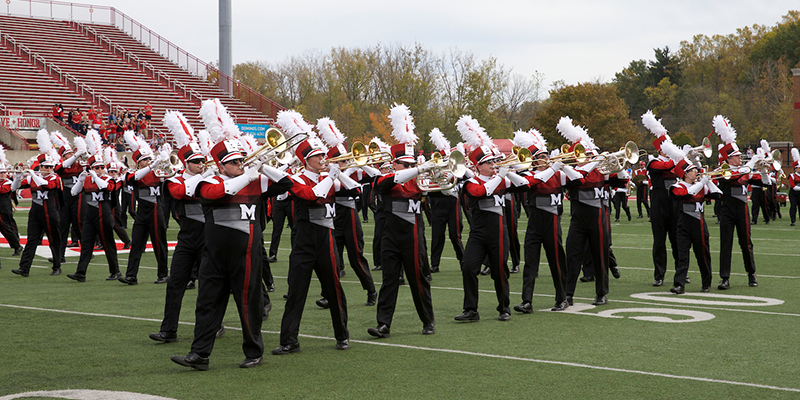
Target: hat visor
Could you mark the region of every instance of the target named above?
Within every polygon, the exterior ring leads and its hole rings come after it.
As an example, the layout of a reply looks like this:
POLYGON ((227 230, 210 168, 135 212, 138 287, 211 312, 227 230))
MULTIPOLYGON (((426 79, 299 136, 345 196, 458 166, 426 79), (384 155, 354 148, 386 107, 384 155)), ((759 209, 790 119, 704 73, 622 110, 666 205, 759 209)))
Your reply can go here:
POLYGON ((245 157, 239 152, 232 152, 230 153, 220 160, 220 163, 225 163, 234 160, 238 159, 242 159, 245 157))
POLYGON ((199 153, 195 153, 187 158, 186 160, 187 162, 190 161, 198 159, 205 160, 205 156, 204 155, 199 153))
POLYGON ((415 158, 411 156, 402 156, 394 159, 393 162, 403 162, 407 163, 416 164, 417 162, 415 158))

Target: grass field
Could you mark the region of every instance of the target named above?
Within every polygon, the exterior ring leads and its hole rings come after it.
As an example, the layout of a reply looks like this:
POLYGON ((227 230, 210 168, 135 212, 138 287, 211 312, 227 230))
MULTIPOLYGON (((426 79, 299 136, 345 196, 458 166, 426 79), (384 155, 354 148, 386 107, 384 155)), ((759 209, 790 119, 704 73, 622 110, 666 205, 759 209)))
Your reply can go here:
MULTIPOLYGON (((146 336, 158 331, 163 313, 165 285, 153 285, 156 275, 153 253, 145 254, 137 287, 103 280, 109 274, 103 256, 94 258, 83 285, 64 276, 75 271, 77 257, 68 259, 62 276, 51 277, 46 259, 36 258, 30 277, 24 279, 9 272, 19 263, 8 247, 0 250, 0 400, 20 392, 77 389, 124 391, 182 399, 313 398, 317 399, 404 398, 670 399, 679 398, 750 399, 800 398, 800 342, 798 290, 800 283, 800 237, 789 223, 786 207, 783 219, 769 225, 757 224, 752 230, 760 286, 751 289, 735 245, 730 291, 718 291, 719 231, 708 209, 714 278, 711 294, 700 294, 700 276, 693 259, 687 293, 678 298, 689 303, 673 303, 677 296, 670 294, 672 270, 661 288, 652 287, 651 232, 646 218, 612 224, 614 249, 623 277, 610 283, 609 305, 593 308, 594 283, 579 283, 573 308, 562 313, 540 311, 525 316, 514 312, 509 322, 498 321, 491 277, 481 277, 480 323, 458 324, 452 319, 462 311, 462 277, 449 242, 440 272, 433 275, 432 290, 437 334, 423 337, 408 288, 401 289, 390 339, 374 340, 365 330, 375 325, 375 307, 364 307, 366 296, 350 266, 342 282, 348 299, 351 350, 336 352, 329 312, 314 305, 320 287, 313 282, 301 326, 301 352, 286 356, 271 356, 268 351, 277 346, 290 249, 288 228, 284 232, 277 264, 272 265, 276 281, 271 317, 264 323, 265 361, 261 367, 243 371, 237 365, 243 358, 238 315, 232 300, 224 321, 229 333, 216 342, 209 372, 196 372, 170 362, 171 354, 186 355, 191 345, 196 291, 186 291, 177 343, 157 344, 146 336)), ((554 303, 551 279, 543 256, 534 299, 534 309, 549 309, 554 303)), ((522 273, 511 275, 512 305, 520 303, 522 273)), ((367 251, 371 251, 373 223, 365 224, 367 251)), ((16 218, 24 235, 27 214, 19 211, 16 218)), ((519 227, 521 240, 528 221, 523 214, 519 227)), ((175 239, 177 223, 170 223, 170 241, 175 239)), ((373 272, 376 282, 380 282, 380 272, 373 272)), ((565 237, 569 219, 563 219, 565 237)), ((123 269, 127 256, 119 256, 123 269)))

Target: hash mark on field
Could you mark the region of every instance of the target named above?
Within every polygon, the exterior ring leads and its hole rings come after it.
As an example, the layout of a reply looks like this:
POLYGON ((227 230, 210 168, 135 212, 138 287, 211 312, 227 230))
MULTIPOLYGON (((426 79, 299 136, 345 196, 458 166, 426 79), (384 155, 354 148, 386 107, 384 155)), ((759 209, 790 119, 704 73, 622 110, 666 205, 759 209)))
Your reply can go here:
MULTIPOLYGON (((714 383, 759 388, 791 392, 800 392, 800 389, 753 383, 689 376, 662 373, 592 365, 579 363, 538 359, 458 350, 416 346, 375 341, 357 340, 350 339, 350 342, 368 345, 382 346, 445 353, 528 362, 581 368, 633 374, 714 383)), ((40 311, 123 319, 153 322, 162 322, 157 319, 73 311, 5 304, 0 304, 3 307, 40 311)), ((300 337, 323 340, 334 340, 336 338, 303 334, 299 334, 300 337)), ((280 332, 262 330, 262 333, 271 334, 279 334, 280 332)), ((226 327, 226 329, 241 331, 241 327, 226 327)), ((181 325, 195 325, 192 323, 180 322, 181 325)))

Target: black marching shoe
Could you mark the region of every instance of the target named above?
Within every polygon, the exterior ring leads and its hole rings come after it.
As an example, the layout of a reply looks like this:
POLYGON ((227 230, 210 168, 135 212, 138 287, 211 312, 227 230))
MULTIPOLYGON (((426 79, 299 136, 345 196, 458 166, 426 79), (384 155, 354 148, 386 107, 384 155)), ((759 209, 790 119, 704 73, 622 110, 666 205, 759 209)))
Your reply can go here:
POLYGON ((187 290, 191 290, 196 288, 196 286, 195 281, 191 280, 187 283, 186 288, 187 290))
POLYGON ((440 270, 438 266, 432 266, 430 269, 431 273, 436 273, 440 272, 440 270))
POLYGON ((320 299, 315 302, 317 306, 324 309, 328 309, 330 306, 330 304, 328 300, 324 298, 320 299))
POLYGON ((399 278, 399 285, 406 285, 406 283, 404 277, 401 275, 399 278))
POLYGON ((73 280, 75 280, 79 282, 85 282, 86 280, 85 275, 79 274, 75 273, 77 274, 67 274, 67 277, 73 280))
POLYGON ((368 328, 367 332, 372 336, 379 338, 386 338, 390 337, 390 330, 388 326, 383 324, 373 328, 368 328))
POLYGON ((72 241, 65 247, 72 248, 78 247, 80 246, 78 242, 74 241, 72 241))
POLYGON ((638 218, 636 219, 639 219, 644 218, 642 217, 644 216, 640 215, 636 217, 638 218))
POLYGON ((337 340, 337 342, 335 346, 336 350, 348 350, 350 347, 348 338, 343 340, 337 340))
POLYGON ((430 335, 435 334, 435 327, 432 323, 431 325, 427 325, 423 327, 422 334, 425 335, 430 335))
POLYGON ((12 269, 11 272, 18 275, 25 277, 28 277, 30 273, 21 269, 12 269))
POLYGON ((267 292, 270 293, 275 291, 275 288, 274 283, 267 286, 267 292))
POLYGON ((300 348, 299 343, 294 343, 286 345, 282 345, 272 350, 272 354, 277 355, 287 355, 291 353, 299 352, 300 348))
POLYGON ((509 321, 510 319, 510 314, 506 312, 504 312, 499 314, 498 319, 500 321, 509 321))
POLYGON ((168 281, 168 277, 160 277, 153 283, 155 284, 159 284, 166 283, 168 281))
POLYGON ((757 279, 755 274, 748 274, 749 286, 752 287, 757 287, 758 285, 757 279))
POLYGON ((377 292, 373 290, 373 291, 368 293, 368 296, 367 301, 365 304, 365 306, 376 306, 377 292))
POLYGON ((533 311, 532 304, 527 302, 522 303, 522 304, 514 306, 514 310, 521 313, 528 314, 533 313, 533 311))
POLYGON ((612 275, 615 279, 619 279, 621 275, 619 269, 615 266, 613 267, 609 267, 610 271, 611 271, 612 275))
MULTIPOLYGON (((48 258, 48 262, 52 263, 54 262, 54 258, 53 257, 49 257, 51 258, 48 258)), ((61 257, 61 263, 66 263, 66 261, 65 257, 61 257)))
POLYGON ((601 295, 603 296, 597 296, 595 300, 594 300, 592 304, 595 305, 603 305, 607 304, 607 299, 605 295, 601 295))
POLYGON ((568 305, 572 306, 573 304, 573 296, 568 296, 570 295, 566 296, 566 301, 568 304, 568 305))
POLYGON ((174 332, 158 332, 149 334, 149 338, 155 341, 165 343, 172 343, 177 341, 177 334, 174 332))
POLYGON ((133 277, 122 276, 117 280, 120 282, 129 285, 137 285, 138 283, 137 278, 133 277))
POLYGON ((215 338, 218 339, 224 336, 226 332, 226 328, 221 324, 219 328, 215 333, 215 338))
POLYGON ((123 250, 127 250, 131 248, 131 243, 130 241, 126 243, 124 243, 123 248, 123 250))
POLYGON ((263 357, 260 357, 256 358, 245 358, 239 365, 240 368, 251 368, 259 366, 263 364, 263 357))
POLYGON ((515 265, 511 268, 510 273, 518 273, 519 271, 519 265, 515 265))
POLYGON ((683 294, 685 293, 685 289, 683 286, 677 285, 670 289, 670 293, 671 292, 675 294, 683 294))
POLYGON ((663 285, 663 280, 661 279, 656 279, 655 281, 654 279, 653 286, 655 287, 659 287, 663 285))
POLYGON ((205 357, 202 357, 195 353, 190 353, 183 357, 175 355, 171 357, 171 360, 176 363, 183 366, 192 368, 203 371, 207 371, 209 367, 209 359, 205 357))
MULTIPOLYGON (((790 226, 795 226, 795 222, 791 222, 790 226)), ((15 254, 13 255, 16 255, 16 251, 15 254)))
POLYGON ((723 279, 719 285, 718 284, 718 289, 721 290, 726 290, 730 288, 730 286, 729 279, 723 279))
POLYGON ((484 266, 482 270, 480 271, 480 275, 489 275, 491 272, 489 266, 484 266))
POLYGON ((106 281, 112 281, 117 280, 122 277, 121 273, 117 272, 118 273, 113 274, 106 278, 106 281))
POLYGON ((271 255, 273 256, 269 256, 267 260, 268 260, 269 263, 275 263, 277 262, 277 258, 276 255, 271 255))
POLYGON ((551 311, 562 311, 566 310, 569 306, 569 302, 566 300, 560 303, 556 303, 552 309, 551 307, 551 311))
POLYGON ((582 276, 582 277, 578 279, 582 282, 592 282, 596 279, 594 277, 590 277, 582 276))
POLYGON ((272 306, 271 302, 269 303, 264 305, 263 311, 262 314, 262 321, 266 321, 268 319, 271 309, 272 311, 272 306))
POLYGON ((62 272, 61 268, 56 268, 52 270, 50 274, 52 276, 60 275, 62 272))
POLYGON ((20 246, 16 248, 14 254, 13 252, 13 256, 20 256, 22 254, 24 247, 22 246, 20 246))
POLYGON ((476 322, 480 320, 479 313, 475 310, 466 310, 461 314, 453 318, 457 321, 474 322, 476 322))
POLYGON ((708 287, 702 287, 701 290, 701 292, 706 293, 710 291, 710 288, 708 287))
POLYGON ((685 284, 687 284, 691 283, 690 278, 687 276, 685 279, 685 284))
POLYGON ((382 270, 382 269, 381 265, 375 265, 372 269, 372 271, 378 271, 382 270))

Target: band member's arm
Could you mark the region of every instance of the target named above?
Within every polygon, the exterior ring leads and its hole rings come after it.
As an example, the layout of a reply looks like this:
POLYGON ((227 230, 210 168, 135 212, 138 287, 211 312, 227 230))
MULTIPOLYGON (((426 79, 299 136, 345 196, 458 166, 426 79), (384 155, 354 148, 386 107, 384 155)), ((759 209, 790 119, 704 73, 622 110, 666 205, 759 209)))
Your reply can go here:
POLYGON ((147 176, 151 171, 151 168, 152 167, 148 166, 143 168, 136 171, 133 175, 133 179, 137 181, 141 180, 147 176))
POLYGON ((11 187, 11 191, 15 191, 19 189, 22 186, 23 182, 23 174, 21 173, 16 173, 12 182, 11 187))
POLYGON ((71 190, 71 195, 76 196, 82 192, 83 190, 84 185, 86 177, 86 173, 84 170, 78 177, 77 182, 73 186, 71 190))
POLYGON ((48 181, 40 176, 32 170, 30 170, 29 179, 34 183, 40 187, 45 187, 50 185, 48 181))
MULTIPOLYGON (((97 186, 100 190, 104 190, 108 188, 108 184, 107 180, 103 179, 103 177, 98 176, 94 170, 90 169, 89 172, 91 176, 93 181, 97 186)), ((112 189, 113 191, 113 186, 112 189)))
MULTIPOLYGON (((166 187, 173 199, 178 200, 182 200, 191 195, 188 191, 186 184, 180 182, 178 179, 171 178, 167 180, 166 187)), ((195 187, 203 177, 199 174, 191 177, 190 179, 197 178, 199 177, 200 179, 196 179, 195 187)), ((188 178, 186 181, 188 182, 188 178)))
POLYGON ((297 178, 293 179, 292 185, 289 191, 292 196, 308 201, 316 201, 317 199, 326 197, 329 195, 333 185, 333 179, 328 176, 314 186, 307 185, 301 178, 297 178))
POLYGON ((670 160, 665 161, 658 158, 655 158, 649 162, 648 167, 647 165, 648 170, 653 170, 661 172, 665 172, 673 169, 675 165, 674 161, 670 160))
POLYGON ((707 192, 706 194, 706 198, 714 199, 718 199, 722 196, 722 191, 717 187, 713 180, 708 180, 708 182, 706 182, 706 188, 707 192))

